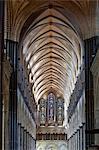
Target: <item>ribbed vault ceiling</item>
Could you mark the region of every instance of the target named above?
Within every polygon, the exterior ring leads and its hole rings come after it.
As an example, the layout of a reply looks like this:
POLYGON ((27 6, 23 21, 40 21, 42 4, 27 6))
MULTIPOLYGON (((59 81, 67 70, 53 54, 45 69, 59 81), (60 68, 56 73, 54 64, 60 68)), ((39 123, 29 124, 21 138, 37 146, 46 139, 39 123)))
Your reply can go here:
POLYGON ((25 38, 23 44, 23 50, 24 58, 25 60, 30 73, 29 76, 30 81, 33 86, 32 90, 37 103, 40 98, 46 96, 51 90, 51 92, 55 92, 57 96, 61 96, 65 99, 67 100, 71 94, 73 89, 74 89, 74 85, 76 81, 76 77, 78 76, 81 63, 82 52, 81 47, 81 42, 79 37, 77 33, 72 25, 66 17, 57 10, 56 10, 52 8, 48 8, 37 18, 35 19, 29 28, 25 36, 25 38))

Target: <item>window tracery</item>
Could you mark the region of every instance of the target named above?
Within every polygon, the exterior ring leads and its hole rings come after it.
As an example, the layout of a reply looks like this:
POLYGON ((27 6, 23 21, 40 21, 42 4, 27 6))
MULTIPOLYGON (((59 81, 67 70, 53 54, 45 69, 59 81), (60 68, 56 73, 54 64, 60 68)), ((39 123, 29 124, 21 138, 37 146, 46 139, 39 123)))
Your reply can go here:
POLYGON ((57 101, 57 121, 58 125, 62 125, 63 124, 64 116, 64 100, 60 98, 58 98, 57 101))
POLYGON ((55 95, 52 93, 51 92, 48 96, 48 124, 50 125, 54 124, 55 118, 55 95))
POLYGON ((52 92, 50 93, 49 94, 47 98, 47 100, 43 99, 40 100, 40 125, 45 125, 45 124, 49 126, 52 126, 56 124, 59 126, 63 125, 64 117, 64 99, 60 98, 57 98, 52 92))
POLYGON ((46 100, 45 99, 41 99, 40 102, 40 125, 45 125, 46 121, 46 100))

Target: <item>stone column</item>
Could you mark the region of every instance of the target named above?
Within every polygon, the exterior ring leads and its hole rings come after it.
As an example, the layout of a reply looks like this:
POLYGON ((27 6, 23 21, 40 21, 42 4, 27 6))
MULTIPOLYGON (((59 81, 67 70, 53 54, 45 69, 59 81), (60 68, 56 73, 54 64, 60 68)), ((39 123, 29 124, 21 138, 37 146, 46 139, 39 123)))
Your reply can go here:
POLYGON ((76 135, 74 133, 74 150, 76 150, 76 135))
POLYGON ((82 148, 83 139, 82 138, 82 133, 83 135, 82 130, 82 125, 80 128, 80 150, 84 150, 82 148))
POLYGON ((76 130, 75 137, 75 145, 76 143, 75 149, 77 150, 77 132, 76 130))
POLYGON ((78 128, 78 150, 80 150, 80 130, 78 128))
POLYGON ((32 150, 34 149, 35 150, 35 142, 33 136, 32 138, 32 150))
POLYGON ((20 132, 21 136, 20 139, 21 137, 20 146, 20 150, 25 150, 23 149, 24 139, 24 129, 21 125, 21 134, 20 132))
POLYGON ((34 150, 36 150, 36 142, 34 138, 33 139, 33 146, 34 150))
POLYGON ((73 149, 73 145, 72 136, 70 139, 71 143, 70 141, 70 146, 71 144, 70 149, 73 149))
POLYGON ((95 132, 96 134, 95 135, 95 145, 99 145, 99 48, 97 52, 97 53, 92 65, 91 69, 94 79, 94 122, 95 122, 94 126, 94 130, 98 129, 98 134, 96 130, 95 132))
POLYGON ((31 150, 30 139, 30 135, 29 133, 28 138, 29 150, 31 150))
POLYGON ((27 132, 27 150, 29 150, 29 132, 27 132))
POLYGON ((75 150, 74 147, 75 144, 74 141, 75 143, 74 138, 74 134, 72 137, 72 149, 75 150))
POLYGON ((26 150, 28 150, 28 132, 26 130, 26 150))
POLYGON ((26 130, 24 128, 24 150, 26 150, 26 141, 27 143, 26 138, 26 130))
POLYGON ((87 39, 83 42, 85 42, 85 89, 86 105, 86 148, 94 144, 94 134, 92 134, 92 132, 94 128, 94 100, 93 85, 93 76, 91 72, 91 67, 92 63, 97 51, 97 49, 99 46, 99 37, 95 36, 97 37, 93 37, 89 39, 87 39))
POLYGON ((71 139, 69 139, 69 150, 71 150, 71 139))
POLYGON ((82 130, 83 134, 82 132, 83 136, 83 150, 85 150, 85 145, 86 147, 85 142, 86 144, 85 132, 85 123, 83 123, 83 132, 82 130))
POLYGON ((67 145, 67 149, 70 150, 70 140, 68 140, 67 145))
POLYGON ((31 135, 31 150, 33 150, 33 139, 31 135))
POLYGON ((21 125, 22 124, 18 123, 18 130, 17 128, 18 136, 18 150, 21 150, 20 147, 21 135, 21 125))
POLYGON ((0 1, 0 149, 2 150, 2 68, 3 70, 2 65, 3 55, 4 41, 4 1, 0 1))
POLYGON ((78 129, 77 132, 77 150, 79 150, 78 145, 78 129))
POLYGON ((33 139, 31 135, 31 150, 33 150, 33 139))
POLYGON ((17 150, 17 57, 18 47, 18 43, 14 41, 10 40, 7 39, 6 42, 6 51, 10 61, 10 63, 12 67, 12 71, 10 81, 10 91, 9 106, 9 137, 10 141, 9 146, 10 146, 10 150, 17 150))
POLYGON ((69 150, 71 150, 72 142, 70 137, 69 142, 69 150))
POLYGON ((32 138, 30 134, 30 150, 32 150, 32 138))
POLYGON ((31 134, 30 137, 30 150, 32 149, 32 143, 31 134))
POLYGON ((9 124, 9 95, 10 91, 9 90, 9 86, 11 71, 11 69, 12 71, 11 66, 8 60, 7 61, 5 57, 4 56, 3 63, 3 80, 2 78, 3 82, 3 125, 4 123, 3 127, 3 131, 2 129, 3 133, 2 133, 4 137, 4 140, 2 150, 5 149, 3 150, 8 150, 9 148, 9 126, 8 128, 9 124))
POLYGON ((23 150, 24 150, 25 145, 25 141, 24 132, 24 126, 23 129, 23 150))

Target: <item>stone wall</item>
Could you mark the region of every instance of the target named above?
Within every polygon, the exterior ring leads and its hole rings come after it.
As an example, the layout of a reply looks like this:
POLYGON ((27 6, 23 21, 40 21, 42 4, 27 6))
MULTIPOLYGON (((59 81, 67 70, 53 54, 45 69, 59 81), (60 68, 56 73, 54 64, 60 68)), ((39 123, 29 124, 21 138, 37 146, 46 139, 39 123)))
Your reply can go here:
POLYGON ((72 95, 71 96, 69 106, 67 112, 68 121, 67 130, 67 142, 68 150, 85 150, 85 78, 84 74, 85 75, 84 71, 85 71, 83 68, 79 76, 76 85, 75 83, 75 88, 72 95))
POLYGON ((85 150, 85 100, 84 91, 80 99, 79 100, 79 101, 72 116, 71 115, 71 119, 69 121, 67 131, 67 136, 68 146, 68 150, 85 150))
POLYGON ((21 93, 19 89, 17 89, 18 102, 17 107, 17 116, 18 128, 17 132, 18 130, 18 150, 35 150, 36 142, 36 125, 34 119, 33 119, 31 114, 25 102, 21 93))

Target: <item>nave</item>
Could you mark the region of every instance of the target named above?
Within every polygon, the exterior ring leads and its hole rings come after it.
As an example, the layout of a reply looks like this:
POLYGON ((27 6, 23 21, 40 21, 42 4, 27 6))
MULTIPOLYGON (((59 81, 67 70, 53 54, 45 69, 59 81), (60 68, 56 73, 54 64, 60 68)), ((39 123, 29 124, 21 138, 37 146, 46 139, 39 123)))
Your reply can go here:
POLYGON ((0 84, 0 150, 99 150, 99 1, 97 0, 52 0, 4 0, 0 2, 0 84))

